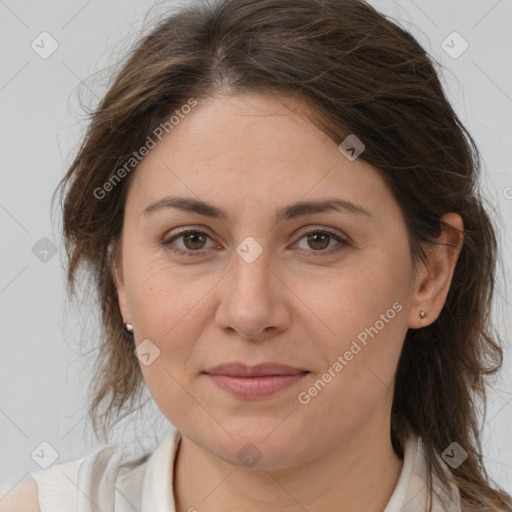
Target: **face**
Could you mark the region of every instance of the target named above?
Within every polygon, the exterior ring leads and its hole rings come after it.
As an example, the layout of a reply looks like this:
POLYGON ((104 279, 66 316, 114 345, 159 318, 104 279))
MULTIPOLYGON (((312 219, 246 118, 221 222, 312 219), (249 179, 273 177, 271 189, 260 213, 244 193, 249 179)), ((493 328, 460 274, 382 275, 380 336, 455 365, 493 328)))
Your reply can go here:
POLYGON ((161 411, 185 438, 226 461, 241 465, 240 450, 250 441, 255 447, 243 449, 264 455, 261 467, 282 468, 311 459, 359 436, 388 427, 393 387, 393 377, 408 324, 414 277, 405 224, 400 209, 378 171, 360 158, 350 161, 336 144, 301 114, 300 105, 288 99, 253 94, 201 100, 147 155, 137 169, 126 200, 120 262, 116 270, 120 305, 125 320, 133 325, 136 345, 141 347, 141 368, 148 387, 161 411), (266 362, 288 365, 294 375, 255 378, 215 377, 208 373, 214 366, 233 363, 255 366, 266 362), (334 208, 289 208, 296 203, 333 201, 334 208), (184 198, 187 202, 161 203, 165 198, 184 198), (190 205, 201 200, 211 208, 190 205))

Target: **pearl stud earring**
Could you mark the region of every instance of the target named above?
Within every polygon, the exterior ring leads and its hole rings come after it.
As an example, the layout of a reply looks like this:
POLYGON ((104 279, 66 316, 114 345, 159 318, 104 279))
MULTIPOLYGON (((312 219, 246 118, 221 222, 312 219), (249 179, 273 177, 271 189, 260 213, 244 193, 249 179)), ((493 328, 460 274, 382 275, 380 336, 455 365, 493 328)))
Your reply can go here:
POLYGON ((124 323, 124 317, 122 317, 123 319, 123 326, 125 331, 129 333, 133 333, 133 325, 129 323, 124 323))

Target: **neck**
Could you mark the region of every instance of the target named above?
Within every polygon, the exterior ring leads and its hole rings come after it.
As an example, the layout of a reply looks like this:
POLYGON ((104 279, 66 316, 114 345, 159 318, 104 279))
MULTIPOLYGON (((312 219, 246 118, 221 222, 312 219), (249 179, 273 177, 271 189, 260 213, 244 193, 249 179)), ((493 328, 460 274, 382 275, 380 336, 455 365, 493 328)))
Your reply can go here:
POLYGON ((175 464, 173 487, 177 512, 219 512, 227 510, 237 510, 241 512, 254 512, 264 510, 288 512, 318 512, 328 510, 344 512, 363 509, 367 512, 381 512, 386 506, 398 480, 402 466, 402 460, 397 456, 392 447, 389 428, 377 430, 374 423, 360 429, 345 442, 341 442, 316 458, 300 465, 283 469, 269 470, 258 470, 232 465, 213 455, 186 438, 182 436, 175 464))

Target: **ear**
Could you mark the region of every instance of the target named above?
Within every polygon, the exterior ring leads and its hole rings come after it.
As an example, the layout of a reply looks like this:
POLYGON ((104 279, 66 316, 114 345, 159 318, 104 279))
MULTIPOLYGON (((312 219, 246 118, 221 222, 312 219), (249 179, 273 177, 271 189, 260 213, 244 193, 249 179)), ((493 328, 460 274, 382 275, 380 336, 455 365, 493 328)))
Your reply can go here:
POLYGON ((447 213, 441 217, 441 221, 447 223, 449 227, 442 225, 442 229, 436 245, 428 249, 428 268, 423 267, 416 279, 408 324, 410 328, 420 328, 431 324, 437 319, 445 303, 450 287, 455 268, 463 243, 463 220, 457 213, 447 213), (424 311, 427 315, 423 320, 419 315, 420 311, 424 311))
POLYGON ((120 237, 117 243, 115 241, 111 241, 108 245, 108 259, 110 267, 116 287, 119 304, 119 307, 125 323, 130 323, 130 317, 126 301, 126 293, 124 284, 124 280, 122 264, 122 260, 120 252, 122 245, 122 237, 120 237))

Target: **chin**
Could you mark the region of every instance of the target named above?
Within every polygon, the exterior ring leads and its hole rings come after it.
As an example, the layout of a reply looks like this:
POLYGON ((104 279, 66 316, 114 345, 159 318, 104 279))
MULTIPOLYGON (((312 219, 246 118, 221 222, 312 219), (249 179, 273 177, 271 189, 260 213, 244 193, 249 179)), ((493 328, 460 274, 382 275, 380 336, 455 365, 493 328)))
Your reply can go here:
POLYGON ((216 440, 206 441, 205 448, 230 464, 260 470, 282 469, 293 466, 307 447, 302 444, 312 447, 303 436, 296 432, 291 432, 285 428, 277 427, 282 420, 275 422, 264 421, 260 426, 253 420, 247 422, 245 429, 241 424, 239 429, 233 430, 227 430, 232 434, 232 438, 223 432, 221 443, 216 440))

